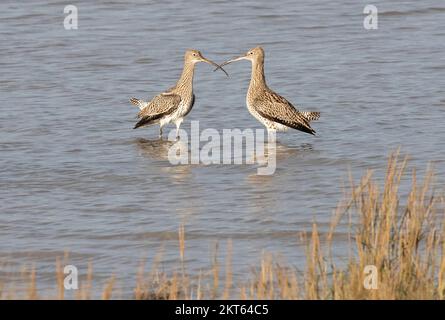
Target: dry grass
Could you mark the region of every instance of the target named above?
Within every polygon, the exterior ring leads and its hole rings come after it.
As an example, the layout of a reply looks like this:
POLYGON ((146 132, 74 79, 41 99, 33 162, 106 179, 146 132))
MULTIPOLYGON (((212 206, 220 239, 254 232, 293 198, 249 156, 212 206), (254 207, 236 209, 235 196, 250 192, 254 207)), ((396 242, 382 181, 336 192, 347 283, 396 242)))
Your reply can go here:
MULTIPOLYGON (((259 263, 241 283, 233 284, 231 266, 231 240, 227 246, 228 250, 224 268, 224 276, 220 279, 220 265, 217 259, 218 244, 215 248, 215 255, 211 267, 196 276, 188 274, 185 261, 186 249, 186 233, 183 226, 178 230, 180 268, 170 273, 160 272, 161 257, 157 257, 149 273, 144 274, 145 266, 141 265, 134 291, 134 299, 226 299, 230 298, 253 299, 444 299, 445 287, 444 197, 435 195, 432 185, 433 173, 429 170, 422 182, 418 183, 415 171, 411 175, 411 187, 408 195, 400 196, 399 187, 406 171, 407 159, 400 160, 396 152, 389 159, 385 179, 381 186, 374 178, 371 171, 367 172, 357 184, 350 179, 350 185, 333 215, 329 233, 319 233, 317 224, 313 223, 312 230, 301 237, 306 249, 306 266, 304 270, 297 270, 279 262, 271 254, 264 254, 259 263), (340 226, 348 230, 349 253, 346 262, 333 255, 337 230, 340 226), (371 283, 365 266, 374 266, 377 273, 376 288, 365 288, 365 283, 371 283)), ((0 298, 6 299, 17 298, 31 299, 48 298, 65 299, 62 262, 58 260, 56 271, 56 296, 43 297, 39 295, 36 284, 36 273, 34 268, 25 273, 26 293, 21 294, 11 291, 5 283, 0 283, 0 298)), ((75 299, 91 299, 93 269, 90 263, 87 279, 82 282, 75 299)), ((113 275, 105 284, 101 297, 105 299, 113 298, 116 279, 113 275)))

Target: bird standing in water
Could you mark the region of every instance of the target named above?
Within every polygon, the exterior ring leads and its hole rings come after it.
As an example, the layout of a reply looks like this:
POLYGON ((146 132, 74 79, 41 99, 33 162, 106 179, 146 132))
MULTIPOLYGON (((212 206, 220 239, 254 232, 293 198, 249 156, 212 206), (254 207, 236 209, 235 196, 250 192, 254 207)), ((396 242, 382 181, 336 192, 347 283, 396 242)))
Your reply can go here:
POLYGON ((169 123, 174 123, 177 129, 176 132, 177 139, 179 136, 179 128, 184 118, 191 110, 194 104, 195 98, 193 91, 193 80, 195 64, 199 62, 205 62, 214 66, 221 70, 228 75, 226 71, 217 64, 210 60, 202 56, 201 52, 197 50, 187 50, 184 57, 184 65, 182 73, 175 86, 156 96, 152 100, 148 102, 135 98, 129 100, 140 108, 138 115, 139 120, 133 129, 153 124, 159 123, 160 127, 159 137, 162 139, 162 130, 163 126, 169 123))
POLYGON ((275 137, 275 131, 285 131, 289 128, 296 129, 314 135, 315 131, 310 126, 310 121, 316 120, 321 116, 319 112, 298 111, 292 104, 283 97, 279 95, 269 88, 266 83, 264 71, 264 51, 260 46, 250 50, 244 55, 224 62, 220 67, 236 61, 245 60, 251 61, 252 67, 250 84, 248 90, 246 100, 247 107, 250 113, 267 128, 270 137, 275 137))

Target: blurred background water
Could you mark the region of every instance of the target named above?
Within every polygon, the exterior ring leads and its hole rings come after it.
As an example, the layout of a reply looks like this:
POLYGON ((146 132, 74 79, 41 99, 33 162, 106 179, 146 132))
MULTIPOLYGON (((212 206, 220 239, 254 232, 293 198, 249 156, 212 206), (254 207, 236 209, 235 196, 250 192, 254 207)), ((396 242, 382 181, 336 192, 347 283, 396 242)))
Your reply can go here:
MULTIPOLYGON (((55 259, 70 251, 70 260, 84 274, 89 260, 93 262, 96 280, 116 274, 124 295, 131 294, 138 266, 145 258, 149 264, 163 247, 164 269, 174 268, 178 261, 177 229, 184 223, 186 232, 186 264, 193 273, 209 265, 215 243, 219 241, 221 255, 225 253, 226 239, 233 239, 233 268, 235 281, 258 262, 263 251, 281 254, 295 266, 303 263, 304 247, 299 246, 298 233, 309 230, 313 220, 326 227, 341 195, 343 182, 348 180, 348 169, 358 178, 368 168, 377 169, 376 176, 383 175, 388 153, 400 146, 411 157, 411 165, 423 170, 430 161, 434 163, 439 188, 443 183, 445 171, 445 99, 443 92, 445 85, 445 4, 439 1, 373 1, 379 10, 379 30, 366 30, 363 26, 365 1, 242 1, 76 1, 80 29, 67 31, 63 26, 65 1, 30 1, 25 4, 7 0, 0 3, 0 262, 2 278, 26 264, 35 263, 40 290, 54 287, 55 259), (266 50, 266 78, 270 87, 304 110, 321 111, 321 119, 313 125, 318 138, 295 131, 279 135, 277 170, 273 176, 258 177, 255 165, 214 165, 172 166, 166 158, 167 145, 156 142, 159 127, 133 130, 137 109, 127 101, 132 96, 148 99, 174 84, 181 71, 184 51, 188 48, 199 49, 207 57, 218 63, 259 45, 266 50)), ((196 103, 182 127, 190 132, 190 120, 199 120, 200 129, 262 128, 245 108, 245 96, 250 76, 250 63, 241 62, 227 66, 230 78, 204 64, 198 65, 195 76, 196 103)))

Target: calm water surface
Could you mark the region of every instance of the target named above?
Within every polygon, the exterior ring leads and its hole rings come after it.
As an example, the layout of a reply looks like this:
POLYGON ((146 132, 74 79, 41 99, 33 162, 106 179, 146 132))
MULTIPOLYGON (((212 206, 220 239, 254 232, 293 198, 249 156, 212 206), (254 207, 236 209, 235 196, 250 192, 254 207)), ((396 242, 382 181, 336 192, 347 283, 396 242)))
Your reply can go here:
MULTIPOLYGON (((363 27, 365 1, 298 1, 282 1, 278 4, 267 1, 230 2, 222 1, 124 1, 76 1, 79 11, 79 30, 66 31, 63 27, 65 1, 43 0, 20 4, 15 1, 1 1, 0 8, 0 260, 2 278, 26 264, 36 263, 39 289, 53 288, 55 259, 67 251, 81 273, 86 271, 88 261, 93 261, 96 280, 117 274, 123 295, 131 293, 140 261, 146 258, 148 267, 162 247, 166 271, 178 264, 177 229, 184 223, 186 231, 186 262, 192 273, 209 266, 215 242, 220 242, 220 256, 224 255, 228 238, 233 240, 233 270, 237 279, 258 262, 263 251, 282 254, 295 266, 303 263, 304 248, 298 245, 298 232, 308 230, 314 219, 325 229, 340 196, 349 169, 357 178, 368 168, 375 168, 377 176, 382 176, 388 153, 399 146, 412 157, 411 165, 423 170, 430 161, 434 162, 439 186, 443 183, 445 171, 445 30, 445 4, 440 1, 372 1, 379 8, 379 30, 367 31, 363 27), (158 127, 133 131, 136 109, 128 101, 129 97, 149 98, 174 84, 181 70, 183 52, 188 48, 200 49, 207 58, 220 62, 260 44, 266 49, 266 73, 269 86, 303 109, 322 111, 321 120, 313 125, 319 134, 315 137, 294 131, 279 135, 277 170, 273 176, 256 176, 256 165, 172 166, 166 158, 167 145, 157 142, 158 127)), ((245 108, 245 96, 250 75, 250 63, 242 62, 227 66, 230 78, 206 65, 198 65, 195 77, 196 104, 182 127, 189 132, 191 120, 200 120, 200 128, 262 128, 245 108)))

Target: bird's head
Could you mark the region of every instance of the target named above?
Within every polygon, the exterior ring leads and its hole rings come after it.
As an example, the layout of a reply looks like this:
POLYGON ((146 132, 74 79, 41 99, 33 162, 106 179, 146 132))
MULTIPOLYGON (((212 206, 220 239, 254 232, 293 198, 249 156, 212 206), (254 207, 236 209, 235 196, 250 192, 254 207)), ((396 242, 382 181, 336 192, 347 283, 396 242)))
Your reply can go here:
POLYGON ((230 63, 242 60, 248 60, 252 62, 260 62, 264 61, 264 51, 262 47, 258 46, 250 50, 246 53, 238 57, 229 60, 220 65, 222 66, 221 67, 230 63))
POLYGON ((185 56, 185 62, 188 63, 193 64, 193 65, 199 62, 204 62, 216 67, 216 69, 220 69, 228 76, 227 72, 220 66, 214 62, 206 58, 202 55, 200 51, 192 49, 190 49, 186 51, 185 56))

